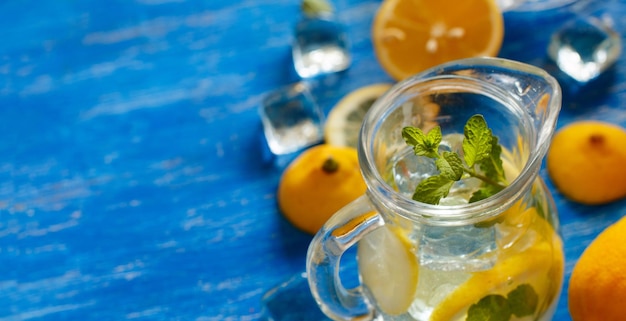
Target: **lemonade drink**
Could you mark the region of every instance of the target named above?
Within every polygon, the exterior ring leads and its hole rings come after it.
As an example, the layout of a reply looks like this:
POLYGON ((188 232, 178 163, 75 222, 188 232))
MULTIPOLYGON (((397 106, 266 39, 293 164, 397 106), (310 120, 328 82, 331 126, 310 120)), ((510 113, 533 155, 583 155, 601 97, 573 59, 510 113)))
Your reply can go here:
MULTIPOLYGON (((530 194, 499 215, 485 222, 455 227, 423 226, 412 224, 399 216, 395 217, 383 227, 387 231, 368 234, 358 245, 359 273, 367 290, 386 320, 483 320, 473 318, 482 313, 501 314, 500 320, 550 320, 554 311, 560 291, 563 273, 563 256, 561 240, 553 225, 553 211, 543 183, 537 179, 530 194), (393 272, 381 270, 380 266, 390 266, 393 272), (408 259, 397 254, 404 252, 413 257, 408 259), (392 301, 384 299, 391 293, 395 293, 392 301), (380 253, 397 253, 391 256, 380 253)), ((391 159, 386 178, 389 184, 408 197, 420 180, 433 174, 434 161, 423 156, 415 156, 408 147, 406 151, 391 159)), ((441 200, 442 205, 455 205, 466 203, 479 184, 470 178, 456 182, 447 197, 441 200)), ((512 180, 519 174, 520 169, 514 162, 515 156, 508 150, 503 151, 503 162, 507 179, 512 180)), ((461 149, 459 134, 445 135, 440 148, 455 150, 461 149)))
POLYGON ((477 58, 446 63, 398 83, 377 100, 365 116, 360 132, 358 147, 360 169, 368 188, 366 193, 334 214, 318 232, 310 243, 307 255, 307 275, 312 294, 321 310, 333 320, 457 320, 476 321, 541 320, 550 318, 560 292, 563 275, 563 256, 561 240, 557 232, 556 208, 549 192, 538 175, 557 121, 561 98, 559 83, 544 70, 517 62, 496 58, 477 58), (345 288, 339 272, 344 253, 357 244, 359 285, 351 289, 345 288), (477 121, 480 114, 491 126, 487 128, 477 121), (461 157, 458 146, 466 143, 469 147, 461 157), (436 117, 432 117, 432 104, 438 105, 436 117), (449 148, 449 152, 438 153, 437 148, 449 148), (429 158, 423 159, 412 155, 411 151, 429 158))

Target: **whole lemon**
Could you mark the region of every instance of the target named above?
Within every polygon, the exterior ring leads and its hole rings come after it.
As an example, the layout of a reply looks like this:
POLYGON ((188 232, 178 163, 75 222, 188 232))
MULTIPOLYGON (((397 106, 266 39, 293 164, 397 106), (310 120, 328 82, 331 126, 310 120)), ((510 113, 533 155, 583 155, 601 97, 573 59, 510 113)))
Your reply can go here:
POLYGON ((585 250, 574 267, 570 280, 568 292, 568 304, 570 313, 574 321, 620 321, 625 319, 624 304, 626 300, 626 218, 622 217, 617 223, 610 226, 600 233, 585 250))
POLYGON ((310 234, 315 234, 330 217, 341 208, 365 193, 366 185, 361 175, 358 160, 356 148, 323 144, 312 147, 306 150, 289 164, 283 173, 279 183, 278 192, 278 204, 283 215, 296 227, 310 234))
POLYGON ((574 201, 585 204, 601 204, 611 202, 626 196, 626 130, 616 125, 598 121, 578 121, 564 127, 555 134, 547 155, 547 168, 549 176, 559 191, 566 197, 574 201))

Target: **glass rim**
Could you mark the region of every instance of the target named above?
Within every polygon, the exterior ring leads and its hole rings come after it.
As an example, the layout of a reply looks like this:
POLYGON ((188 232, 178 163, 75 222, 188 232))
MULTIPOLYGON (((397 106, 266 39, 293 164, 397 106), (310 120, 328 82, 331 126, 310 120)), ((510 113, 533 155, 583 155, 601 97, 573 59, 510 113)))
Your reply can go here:
MULTIPOLYGON (((437 66, 397 83, 374 103, 366 115, 362 125, 359 137, 358 151, 361 170, 368 187, 367 193, 374 205, 382 211, 390 211, 412 220, 420 220, 431 225, 464 225, 484 221, 496 216, 514 204, 531 186, 537 176, 555 127, 561 103, 561 91, 557 81, 543 69, 523 63, 502 58, 492 58, 484 57, 457 60, 437 66), (373 134, 377 132, 380 120, 389 112, 388 103, 399 97, 409 89, 429 81, 446 78, 451 76, 461 78, 445 72, 459 70, 460 65, 468 68, 491 67, 527 73, 544 79, 553 92, 547 104, 543 125, 535 131, 536 142, 530 151, 528 159, 517 177, 504 189, 491 197, 471 203, 455 205, 435 205, 418 202, 398 192, 385 181, 375 165, 373 134)), ((495 84, 485 82, 485 85, 495 87, 495 84)))

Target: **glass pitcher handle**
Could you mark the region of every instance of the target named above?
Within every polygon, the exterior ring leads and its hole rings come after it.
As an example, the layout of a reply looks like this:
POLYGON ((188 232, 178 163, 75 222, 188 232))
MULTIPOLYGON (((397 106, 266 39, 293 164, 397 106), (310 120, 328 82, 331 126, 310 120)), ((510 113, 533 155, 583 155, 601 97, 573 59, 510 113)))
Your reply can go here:
POLYGON ((323 312, 333 320, 372 320, 376 316, 376 312, 363 293, 362 285, 351 289, 347 289, 343 286, 339 276, 340 259, 343 253, 367 234, 385 224, 380 214, 376 212, 367 195, 363 195, 334 214, 319 231, 313 239, 308 249, 306 266, 309 285, 313 296, 323 312))

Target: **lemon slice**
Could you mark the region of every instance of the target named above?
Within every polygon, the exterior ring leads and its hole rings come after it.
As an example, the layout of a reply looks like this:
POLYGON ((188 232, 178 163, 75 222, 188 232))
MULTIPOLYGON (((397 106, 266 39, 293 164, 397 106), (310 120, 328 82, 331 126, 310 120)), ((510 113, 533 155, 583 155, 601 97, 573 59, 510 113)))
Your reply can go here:
POLYGON ((552 243, 544 240, 540 241, 525 251, 516 253, 501 260, 492 269, 475 273, 464 283, 458 287, 439 304, 433 311, 430 320, 435 321, 462 320, 467 312, 468 308, 487 295, 494 294, 505 295, 521 284, 529 284, 540 297, 548 301, 539 303, 539 315, 544 312, 552 301, 556 297, 562 276, 563 264, 564 259, 559 237, 555 235, 552 243))
POLYGON ((356 149, 360 129, 365 115, 375 101, 392 86, 391 84, 381 83, 362 87, 351 92, 342 98, 331 110, 327 118, 324 130, 324 136, 327 143, 331 145, 355 147, 356 149))
POLYGON ((418 265, 416 256, 412 253, 410 244, 402 232, 397 233, 386 225, 366 235, 359 243, 357 253, 359 271, 363 281, 374 297, 379 308, 384 312, 390 315, 398 315, 406 312, 415 298, 418 280, 418 265))

